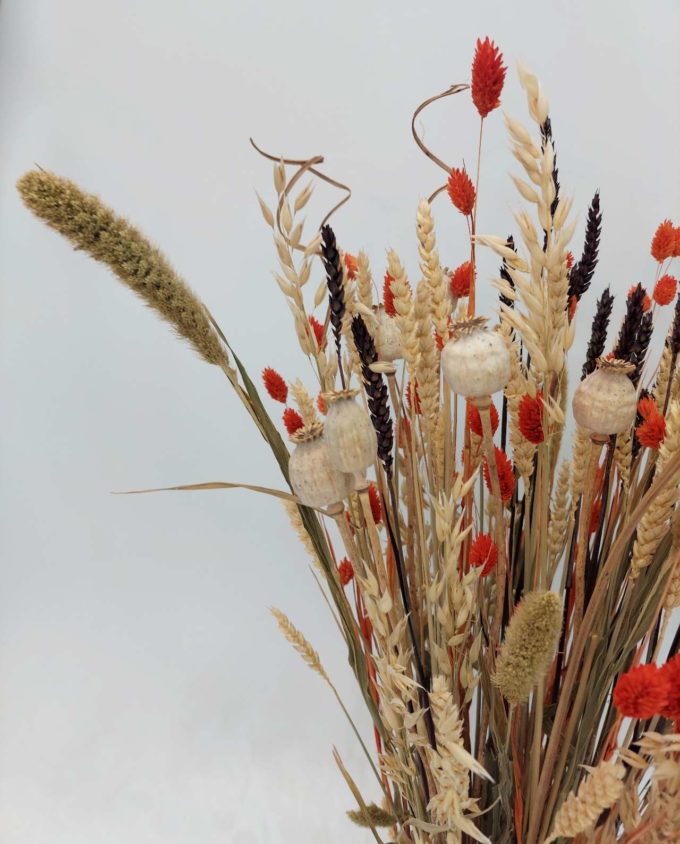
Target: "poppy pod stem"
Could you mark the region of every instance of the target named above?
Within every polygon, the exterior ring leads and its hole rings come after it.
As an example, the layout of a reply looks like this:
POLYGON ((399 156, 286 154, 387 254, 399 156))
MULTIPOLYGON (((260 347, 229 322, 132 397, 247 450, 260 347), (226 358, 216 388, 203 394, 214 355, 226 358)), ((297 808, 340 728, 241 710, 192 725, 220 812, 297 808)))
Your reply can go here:
POLYGON ((490 411, 491 401, 489 396, 474 399, 474 403, 479 412, 482 425, 482 445, 486 461, 489 468, 489 477, 491 484, 491 501, 494 523, 494 532, 498 553, 498 562, 496 576, 496 601, 492 626, 490 636, 490 645, 489 654, 493 660, 495 656, 495 645, 498 641, 503 611, 503 605, 507 573, 507 559, 500 484, 496 463, 490 411))
POLYGON ((585 585, 585 570, 591 518, 595 495, 595 485, 598 465, 602 449, 608 440, 606 436, 598 434, 592 434, 588 458, 584 488, 581 503, 577 543, 577 552, 575 564, 575 594, 573 616, 573 631, 577 633, 583 617, 584 609, 585 585))

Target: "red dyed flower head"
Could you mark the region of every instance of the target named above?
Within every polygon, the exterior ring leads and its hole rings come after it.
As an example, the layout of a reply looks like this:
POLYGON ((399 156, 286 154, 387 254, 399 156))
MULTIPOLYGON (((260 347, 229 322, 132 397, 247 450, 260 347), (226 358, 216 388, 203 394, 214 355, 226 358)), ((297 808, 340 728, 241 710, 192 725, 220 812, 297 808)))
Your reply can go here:
MULTIPOLYGON (((645 291, 643 302, 643 312, 648 312, 652 305, 649 295, 645 291)), ((637 289, 639 285, 634 285, 628 290, 627 298, 630 298, 637 289)))
POLYGON ((648 395, 644 395, 638 402, 637 411, 644 419, 648 418, 652 414, 659 412, 656 402, 648 395))
POLYGON ((680 654, 676 654, 673 658, 668 661, 660 670, 668 685, 667 699, 663 709, 659 713, 665 717, 676 721, 680 721, 680 654))
POLYGON ((500 105, 500 97, 503 87, 507 68, 503 64, 503 57, 496 45, 486 37, 483 42, 478 39, 472 66, 472 80, 471 91, 473 101, 481 117, 485 117, 500 105))
POLYGON ((542 392, 538 391, 535 397, 529 394, 525 394, 521 399, 519 404, 518 423, 522 435, 530 442, 537 445, 544 441, 543 420, 543 407, 542 392))
POLYGON ((284 404, 287 402, 288 389, 286 383, 282 376, 272 368, 268 367, 263 370, 262 375, 264 386, 271 398, 284 404))
POLYGON ((574 264, 574 257, 572 252, 568 250, 566 258, 567 270, 571 270, 574 264))
POLYGON ((382 506, 380 496, 377 487, 371 482, 368 487, 368 494, 372 516, 376 525, 382 521, 382 506))
POLYGON ((613 699, 616 707, 623 716, 646 719, 660 713, 668 702, 669 686, 668 678, 652 663, 633 668, 621 676, 617 682, 613 694, 613 699))
POLYGON ((302 418, 298 412, 291 408, 286 408, 283 414, 283 422, 289 435, 291 436, 298 430, 304 426, 304 423, 302 418))
POLYGON ((391 285, 394 280, 392 276, 387 272, 384 277, 383 296, 383 302, 385 313, 391 316, 395 316, 396 312, 394 304, 394 294, 391 288, 391 285))
POLYGON ((676 243, 676 230, 670 220, 665 219, 658 227, 654 235, 651 245, 651 255, 660 263, 674 255, 676 243))
MULTIPOLYGON (((483 431, 481 417, 479 410, 473 402, 469 400, 467 402, 468 418, 468 422, 471 432, 479 437, 483 437, 483 431)), ((499 415, 495 406, 492 402, 489 409, 492 432, 494 435, 499 425, 499 415)))
POLYGON ((309 316, 309 324, 313 332, 318 348, 322 350, 326 347, 326 339, 324 329, 324 325, 317 320, 314 316, 309 316))
POLYGON ((671 303, 675 297, 677 290, 677 279, 667 273, 656 283, 653 294, 653 298, 656 303, 662 306, 671 303))
MULTIPOLYGON (((499 479, 501 499, 504 503, 511 499, 515 489, 515 478, 511 462, 503 450, 494 446, 496 467, 499 479)), ((492 492, 490 474, 488 463, 485 458, 483 469, 486 485, 490 492, 492 492)))
POLYGON ((325 399, 322 393, 319 393, 316 400, 316 405, 320 413, 325 416, 327 414, 328 410, 327 404, 325 399))
POLYGON ((474 567, 482 566, 481 575, 483 577, 489 574, 497 564, 498 558, 498 549, 496 545, 492 540, 490 534, 480 533, 474 539, 470 547, 470 564, 474 567))
POLYGON ((474 208, 475 198, 475 189, 473 184, 466 171, 463 169, 452 168, 447 185, 447 190, 450 198, 454 206, 463 214, 467 216, 471 215, 474 208))
POLYGON ((639 442, 642 446, 649 448, 658 449, 664 439, 666 430, 666 421, 664 417, 655 406, 655 409, 649 413, 642 423, 636 429, 636 435, 639 442))
POLYGON ((338 571, 340 582, 343 587, 350 583, 354 576, 354 572, 353 567, 348 558, 343 558, 338 567, 338 571))
POLYGON ((407 396, 407 402, 409 410, 415 410, 416 415, 420 415, 422 411, 417 382, 414 386, 410 380, 408 381, 406 390, 407 396))
POLYGON ((578 298, 576 295, 572 295, 569 300, 568 307, 568 318, 569 322, 572 322, 574 318, 578 304, 578 298))
POLYGON ((348 278, 351 280, 355 280, 358 269, 358 263, 356 257, 348 253, 344 253, 344 260, 347 271, 348 278))
POLYGON ((680 257, 680 227, 674 227, 674 242, 673 246, 672 257, 680 257))
POLYGON ((467 297, 470 292, 473 276, 473 270, 471 261, 467 261, 455 269, 451 275, 450 282, 450 291, 453 298, 460 298, 467 297))

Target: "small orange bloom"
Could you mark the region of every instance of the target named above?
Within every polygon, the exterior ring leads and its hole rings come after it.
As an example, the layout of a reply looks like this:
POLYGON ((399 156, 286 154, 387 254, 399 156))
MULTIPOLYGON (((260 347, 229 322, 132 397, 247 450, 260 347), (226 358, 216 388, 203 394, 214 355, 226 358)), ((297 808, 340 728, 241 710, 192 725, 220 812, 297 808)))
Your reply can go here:
POLYGON ((377 487, 371 482, 368 487, 368 494, 373 521, 378 525, 382 520, 382 506, 380 496, 377 487))
POLYGON ((672 257, 680 257, 680 227, 674 227, 674 239, 673 246, 672 257))
POLYGON ((668 683, 668 694, 666 702, 663 709, 661 709, 660 714, 667 718, 680 722, 680 654, 677 654, 663 665, 660 670, 661 673, 668 683))
MULTIPOLYGON (((483 437, 483 431, 481 417, 479 410, 473 402, 469 400, 467 402, 469 426, 472 433, 479 437, 483 437)), ((499 415, 495 406, 492 402, 489 409, 492 432, 494 435, 499 425, 499 415)))
POLYGON ((350 583, 354 576, 354 572, 353 567, 348 558, 343 558, 338 567, 338 570, 340 582, 343 587, 347 586, 350 583))
POLYGON ((409 410, 415 410, 416 415, 420 415, 422 411, 417 382, 414 386, 410 380, 407 382, 407 403, 409 410))
MULTIPOLYGON (((504 503, 511 499, 515 489, 515 478, 511 461, 503 450, 494 446, 496 467, 499 479, 501 499, 504 503)), ((484 476, 487 487, 491 493, 491 483, 489 467, 485 458, 484 463, 484 476)))
POLYGON ((518 423, 519 428, 523 436, 530 442, 537 445, 544 441, 543 420, 543 407, 542 392, 538 391, 535 397, 529 394, 525 394, 521 399, 519 404, 518 423))
POLYGON ((660 263, 673 255, 675 251, 676 231, 671 221, 666 218, 658 227, 653 238, 650 251, 652 256, 660 263))
POLYGON ((568 318, 569 322, 573 321, 576 311, 578 303, 578 298, 576 295, 572 295, 569 300, 568 309, 568 318))
POLYGON ((473 271, 471 262, 467 261, 455 269, 452 273, 450 279, 450 288, 451 296, 456 299, 469 296, 473 278, 473 271))
POLYGON ((349 253, 344 253, 344 260, 347 271, 348 278, 351 280, 355 280, 358 269, 358 263, 356 257, 349 253))
POLYGON ((485 117, 500 105, 500 97, 503 87, 507 68, 503 64, 503 57, 495 43, 486 37, 483 42, 478 38, 472 66, 472 78, 471 91, 472 99, 481 117, 485 117))
POLYGON ((643 422, 636 429, 636 435, 639 442, 642 446, 649 448, 658 449, 664 439, 666 430, 666 420, 655 405, 654 409, 645 417, 643 422))
POLYGON ((322 393, 319 393, 316 400, 316 404, 318 409, 321 414, 325 416, 327 414, 328 410, 327 404, 325 399, 322 393))
POLYGON ((396 311, 394 305, 394 294, 391 288, 391 284, 394 280, 392 276, 387 272, 384 277, 383 296, 383 302, 385 313, 391 316, 396 316, 396 311))
POLYGON ((648 394, 639 399, 637 409, 638 413, 645 419, 649 417, 652 414, 659 412, 656 402, 648 394))
POLYGON ((669 690, 669 682, 656 665, 652 663, 633 668, 621 676, 615 685, 613 696, 615 706, 623 716, 646 719, 658 714, 667 705, 669 690))
POLYGON ((464 169, 452 168, 448 181, 447 190, 450 198, 454 206, 463 214, 467 216, 471 215, 474 208, 475 198, 475 189, 473 184, 467 173, 464 169))
MULTIPOLYGON (((653 304, 649 296, 645 291, 643 302, 643 312, 648 312, 653 304)), ((638 285, 633 285, 628 292, 627 298, 630 298, 637 289, 638 285)))
POLYGON ((677 290, 677 279, 669 274, 665 274, 656 284, 653 294, 653 298, 656 303, 663 306, 672 302, 675 297, 677 290))
POLYGON ((323 350, 326 345, 326 341, 324 329, 324 325, 317 320, 314 316, 309 316, 309 324, 312 330, 318 347, 323 350))
POLYGON ((285 408, 283 415, 283 422, 289 435, 291 436, 298 430, 304 426, 304 423, 302 418, 298 412, 291 408, 285 408))
POLYGON ((496 543, 492 541, 490 534, 480 533, 474 539, 470 547, 470 564, 474 567, 483 566, 480 574, 483 577, 489 574, 497 564, 498 558, 498 549, 496 543))
POLYGON ((569 270, 573 267, 574 263, 574 257, 572 252, 568 250, 566 258, 567 269, 569 270))
POLYGON ((268 367, 263 370, 262 375, 264 386, 271 398, 284 404, 287 402, 288 389, 286 383, 282 376, 271 367, 268 367))

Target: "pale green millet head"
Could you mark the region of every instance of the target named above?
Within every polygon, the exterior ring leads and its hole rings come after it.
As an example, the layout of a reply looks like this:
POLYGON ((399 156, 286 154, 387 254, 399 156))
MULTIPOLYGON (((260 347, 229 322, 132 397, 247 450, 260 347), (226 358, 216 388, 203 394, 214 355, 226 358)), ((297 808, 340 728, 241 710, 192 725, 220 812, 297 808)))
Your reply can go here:
POLYGON ((96 260, 106 264, 116 276, 139 296, 192 345, 203 359, 212 364, 228 365, 227 354, 212 326, 203 305, 183 279, 177 275, 165 257, 135 228, 102 203, 98 197, 85 193, 73 182, 46 171, 33 170, 18 179, 17 188, 26 206, 38 217, 69 240, 77 249, 85 251, 96 260))
POLYGON ((554 655, 558 644, 562 626, 562 600, 556 593, 549 591, 535 591, 527 594, 516 608, 506 632, 498 659, 493 681, 510 704, 523 704, 547 670, 554 655))

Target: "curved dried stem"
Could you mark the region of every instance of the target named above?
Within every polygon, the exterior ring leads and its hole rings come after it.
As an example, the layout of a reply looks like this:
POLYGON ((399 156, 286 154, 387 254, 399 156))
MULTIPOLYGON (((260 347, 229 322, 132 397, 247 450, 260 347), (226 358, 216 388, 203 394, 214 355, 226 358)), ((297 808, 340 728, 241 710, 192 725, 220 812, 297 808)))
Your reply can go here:
POLYGON ((308 246, 301 244, 293 244, 281 226, 280 217, 285 199, 298 181, 307 173, 311 174, 334 187, 347 192, 347 195, 330 210, 321 221, 318 228, 321 229, 338 209, 350 200, 352 192, 350 187, 328 176, 317 169, 315 165, 322 164, 325 160, 323 156, 319 155, 306 159, 292 159, 276 156, 266 152, 257 145, 253 139, 249 138, 250 143, 259 154, 271 161, 298 167, 298 169, 285 186, 278 201, 276 213, 276 227, 278 232, 290 248, 304 252, 308 246))

